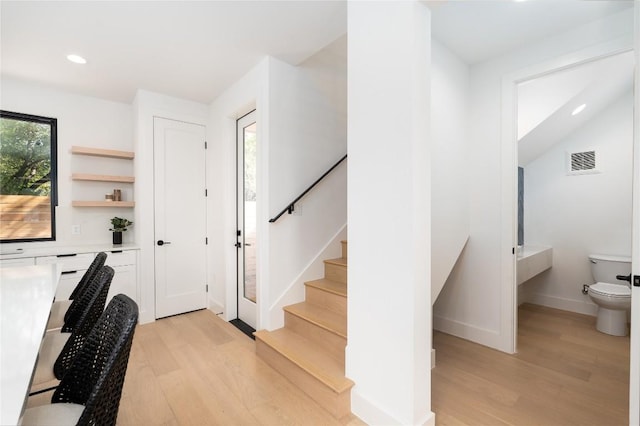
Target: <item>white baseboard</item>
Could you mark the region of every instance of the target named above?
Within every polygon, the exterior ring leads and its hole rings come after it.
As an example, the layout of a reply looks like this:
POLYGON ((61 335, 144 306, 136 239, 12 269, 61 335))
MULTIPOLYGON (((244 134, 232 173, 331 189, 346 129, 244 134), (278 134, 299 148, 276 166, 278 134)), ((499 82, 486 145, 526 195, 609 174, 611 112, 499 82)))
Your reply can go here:
POLYGON ((219 315, 224 313, 224 308, 223 304, 213 300, 208 300, 208 309, 212 311, 214 314, 219 315))
MULTIPOLYGON (((352 389, 351 396, 351 412, 367 424, 372 425, 401 425, 405 422, 400 421, 361 395, 358 391, 356 386, 352 389)), ((433 412, 429 412, 421 419, 413 424, 424 426, 435 426, 435 415, 433 412)))
POLYGON ((485 329, 466 323, 441 317, 434 315, 433 320, 433 329, 439 331, 477 343, 486 346, 505 352, 509 352, 505 348, 505 340, 498 331, 485 329))
POLYGON ((527 298, 527 302, 548 307, 586 315, 595 316, 597 315, 597 306, 589 301, 582 301, 557 297, 533 293, 527 298))

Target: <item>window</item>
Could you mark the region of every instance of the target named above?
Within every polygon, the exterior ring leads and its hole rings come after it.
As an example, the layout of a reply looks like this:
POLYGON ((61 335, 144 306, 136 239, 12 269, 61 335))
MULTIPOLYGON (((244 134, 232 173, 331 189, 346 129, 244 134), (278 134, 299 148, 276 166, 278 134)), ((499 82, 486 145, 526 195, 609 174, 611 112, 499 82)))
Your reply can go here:
POLYGON ((0 242, 46 241, 55 239, 55 207, 57 203, 57 181, 56 177, 57 155, 57 119, 42 117, 0 110, 0 242))

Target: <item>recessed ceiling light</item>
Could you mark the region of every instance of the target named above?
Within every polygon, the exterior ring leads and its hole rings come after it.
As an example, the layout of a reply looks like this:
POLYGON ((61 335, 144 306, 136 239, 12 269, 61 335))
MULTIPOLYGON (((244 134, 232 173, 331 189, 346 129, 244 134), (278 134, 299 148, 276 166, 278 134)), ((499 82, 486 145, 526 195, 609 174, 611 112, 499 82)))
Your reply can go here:
POLYGON ((586 104, 582 104, 573 110, 572 115, 573 116, 574 116, 580 113, 586 108, 586 104))
POLYGON ((70 54, 66 56, 68 60, 77 64, 86 64, 87 62, 87 60, 81 56, 74 54, 70 54))

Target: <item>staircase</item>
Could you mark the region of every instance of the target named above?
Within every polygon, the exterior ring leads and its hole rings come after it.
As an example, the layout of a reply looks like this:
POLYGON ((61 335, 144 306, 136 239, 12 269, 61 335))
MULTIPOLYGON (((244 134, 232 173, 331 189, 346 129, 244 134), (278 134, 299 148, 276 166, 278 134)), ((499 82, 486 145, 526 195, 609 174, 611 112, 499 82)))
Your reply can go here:
POLYGON ((345 376, 345 348, 347 341, 347 242, 342 240, 342 258, 325 260, 325 278, 305 283, 306 301, 284 307, 285 315, 285 327, 272 331, 261 330, 255 333, 257 354, 337 418, 350 414, 350 391, 354 383, 345 376))

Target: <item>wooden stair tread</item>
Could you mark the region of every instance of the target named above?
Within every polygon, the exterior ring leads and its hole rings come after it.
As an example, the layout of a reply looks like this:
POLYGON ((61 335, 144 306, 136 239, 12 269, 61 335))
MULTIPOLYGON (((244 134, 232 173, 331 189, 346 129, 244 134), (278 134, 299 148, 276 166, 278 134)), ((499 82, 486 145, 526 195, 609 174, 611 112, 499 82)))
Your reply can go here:
POLYGON ((326 263, 341 266, 347 266, 347 259, 345 258, 337 258, 335 259, 330 259, 324 260, 324 263, 326 263))
POLYGON ((261 330, 254 333, 255 337, 271 347, 284 356, 293 363, 311 375, 338 394, 349 390, 354 384, 352 381, 344 376, 344 370, 336 360, 324 352, 323 348, 319 345, 307 339, 300 335, 285 328, 272 331, 261 330))
POLYGON ((347 338, 347 319, 345 315, 341 315, 333 311, 328 310, 307 302, 302 302, 297 304, 285 306, 283 309, 289 313, 295 315, 324 329, 334 333, 342 337, 347 338))
POLYGON ((346 284, 322 278, 324 279, 321 279, 305 282, 306 286, 314 287, 325 291, 331 293, 341 296, 347 297, 347 286, 346 284))

